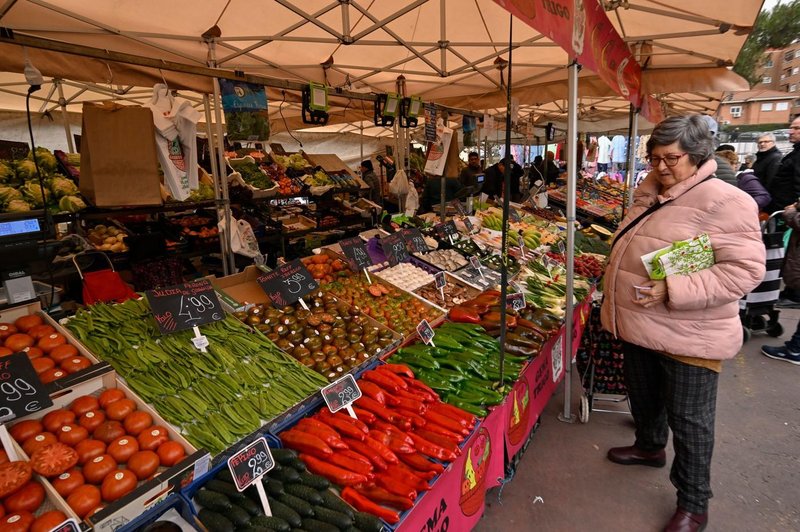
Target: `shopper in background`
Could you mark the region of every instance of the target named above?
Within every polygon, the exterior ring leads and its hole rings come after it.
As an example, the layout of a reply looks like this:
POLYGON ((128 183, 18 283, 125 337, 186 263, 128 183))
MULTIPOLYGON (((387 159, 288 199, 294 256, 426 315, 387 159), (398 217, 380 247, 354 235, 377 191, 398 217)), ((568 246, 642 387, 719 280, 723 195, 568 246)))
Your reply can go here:
POLYGON ((783 157, 773 179, 767 187, 773 199, 772 210, 776 211, 784 209, 787 205, 793 205, 800 197, 800 117, 796 117, 792 122, 790 126, 789 141, 794 145, 793 150, 783 157))
MULTIPOLYGON (((428 177, 420 197, 420 212, 437 212, 441 202, 441 185, 442 177, 428 177)), ((459 192, 462 188, 459 178, 453 177, 445 177, 445 204, 456 198, 459 192)))
POLYGON ((776 146, 775 141, 775 136, 771 133, 765 133, 758 137, 757 143, 758 149, 755 162, 753 164, 753 171, 759 178, 764 186, 769 190, 772 181, 777 173, 781 160, 783 156, 776 146))
POLYGON ((539 165, 537 168, 544 178, 547 185, 555 185, 560 172, 558 166, 554 163, 555 155, 553 151, 547 151, 545 155, 545 160, 540 161, 539 165))
POLYGON ((747 170, 752 169, 756 156, 753 154, 748 154, 744 156, 744 160, 737 170, 741 171, 739 172, 747 170))
POLYGON ((361 178, 370 188, 369 199, 378 205, 382 205, 383 196, 382 189, 382 184, 379 176, 375 174, 372 161, 368 159, 361 162, 360 166, 361 178))
POLYGON ((765 273, 765 249, 762 242, 756 205, 746 193, 712 178, 717 170, 713 149, 713 139, 703 119, 696 115, 671 117, 657 125, 647 143, 647 157, 653 169, 635 192, 634 203, 616 234, 604 277, 605 297, 601 314, 603 326, 624 341, 624 373, 636 429, 634 445, 609 449, 607 457, 617 464, 662 467, 667 463, 665 449, 671 428, 675 452, 670 478, 677 491, 677 509, 664 530, 668 532, 702 530, 708 522, 708 502, 711 496, 710 470, 713 447, 717 384, 722 361, 736 356, 742 344, 738 300, 759 284, 765 273), (651 280, 640 257, 679 241, 705 234, 709 235, 716 262, 711 267, 686 275, 668 275, 665 280, 651 280))
POLYGON ((472 187, 476 189, 480 181, 478 177, 484 173, 481 164, 480 158, 478 152, 470 152, 468 155, 468 165, 461 170, 459 177, 460 184, 464 187, 472 187))
POLYGON ((735 187, 737 186, 736 174, 734 168, 723 158, 719 157, 719 152, 724 151, 728 151, 735 152, 735 148, 731 145, 728 144, 724 145, 720 145, 716 150, 714 157, 717 164, 717 168, 715 176, 719 179, 735 187))

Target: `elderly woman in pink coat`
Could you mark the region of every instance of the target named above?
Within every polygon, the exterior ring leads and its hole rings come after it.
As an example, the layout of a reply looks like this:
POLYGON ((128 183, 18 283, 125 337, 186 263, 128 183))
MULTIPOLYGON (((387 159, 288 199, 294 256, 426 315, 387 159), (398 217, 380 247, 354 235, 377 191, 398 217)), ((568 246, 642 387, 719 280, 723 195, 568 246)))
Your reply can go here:
POLYGON ((625 342, 625 377, 636 428, 634 445, 609 449, 607 456, 613 463, 665 467, 668 432, 672 429, 675 454, 669 478, 677 489, 677 508, 664 531, 702 531, 708 523, 708 502, 712 494, 710 487, 710 467, 714 441, 715 406, 718 378, 722 361, 734 357, 741 348, 743 335, 738 315, 738 300, 758 285, 765 274, 765 251, 760 232, 757 206, 748 194, 716 178, 712 136, 702 118, 698 115, 667 118, 655 128, 646 146, 652 170, 635 192, 634 203, 615 236, 604 280, 605 297, 601 313, 603 326, 625 342), (668 274, 663 280, 651 280, 641 256, 707 233, 715 257, 712 265, 689 274, 668 274))

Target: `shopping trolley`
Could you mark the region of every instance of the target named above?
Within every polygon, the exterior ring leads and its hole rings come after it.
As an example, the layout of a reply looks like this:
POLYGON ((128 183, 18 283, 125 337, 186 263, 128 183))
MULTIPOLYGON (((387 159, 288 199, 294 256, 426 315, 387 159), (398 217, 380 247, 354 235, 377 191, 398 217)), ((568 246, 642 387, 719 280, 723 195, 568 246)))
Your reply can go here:
POLYGON ((783 211, 773 212, 761 225, 762 237, 766 250, 766 272, 763 280, 755 289, 740 300, 740 318, 742 323, 744 343, 748 341, 753 333, 763 332, 772 337, 779 337, 783 332, 783 328, 779 321, 780 312, 775 307, 780 295, 781 284, 782 280, 781 273, 785 252, 784 241, 784 233, 778 229, 777 218, 783 211))

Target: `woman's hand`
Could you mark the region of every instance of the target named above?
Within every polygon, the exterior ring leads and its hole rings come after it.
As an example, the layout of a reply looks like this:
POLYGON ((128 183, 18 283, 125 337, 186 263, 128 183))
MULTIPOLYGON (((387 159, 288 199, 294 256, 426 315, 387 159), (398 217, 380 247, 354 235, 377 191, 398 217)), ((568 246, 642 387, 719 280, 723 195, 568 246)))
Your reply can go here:
POLYGON ((648 308, 665 302, 667 298, 667 286, 665 280, 651 280, 641 284, 642 288, 638 289, 639 293, 643 295, 643 297, 639 299, 635 299, 634 303, 638 304, 646 308, 648 308))

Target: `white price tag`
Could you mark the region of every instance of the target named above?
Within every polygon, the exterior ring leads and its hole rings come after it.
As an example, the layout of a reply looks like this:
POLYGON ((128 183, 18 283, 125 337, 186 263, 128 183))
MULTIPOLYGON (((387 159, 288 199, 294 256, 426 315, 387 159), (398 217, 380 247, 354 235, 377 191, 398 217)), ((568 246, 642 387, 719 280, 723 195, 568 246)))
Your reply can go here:
POLYGON ((209 341, 207 337, 203 335, 195 337, 191 339, 195 347, 199 350, 203 350, 209 346, 209 341))
POLYGON ((558 382, 561 376, 563 369, 563 335, 559 335, 559 336, 554 343, 551 353, 552 376, 553 382, 558 382))

